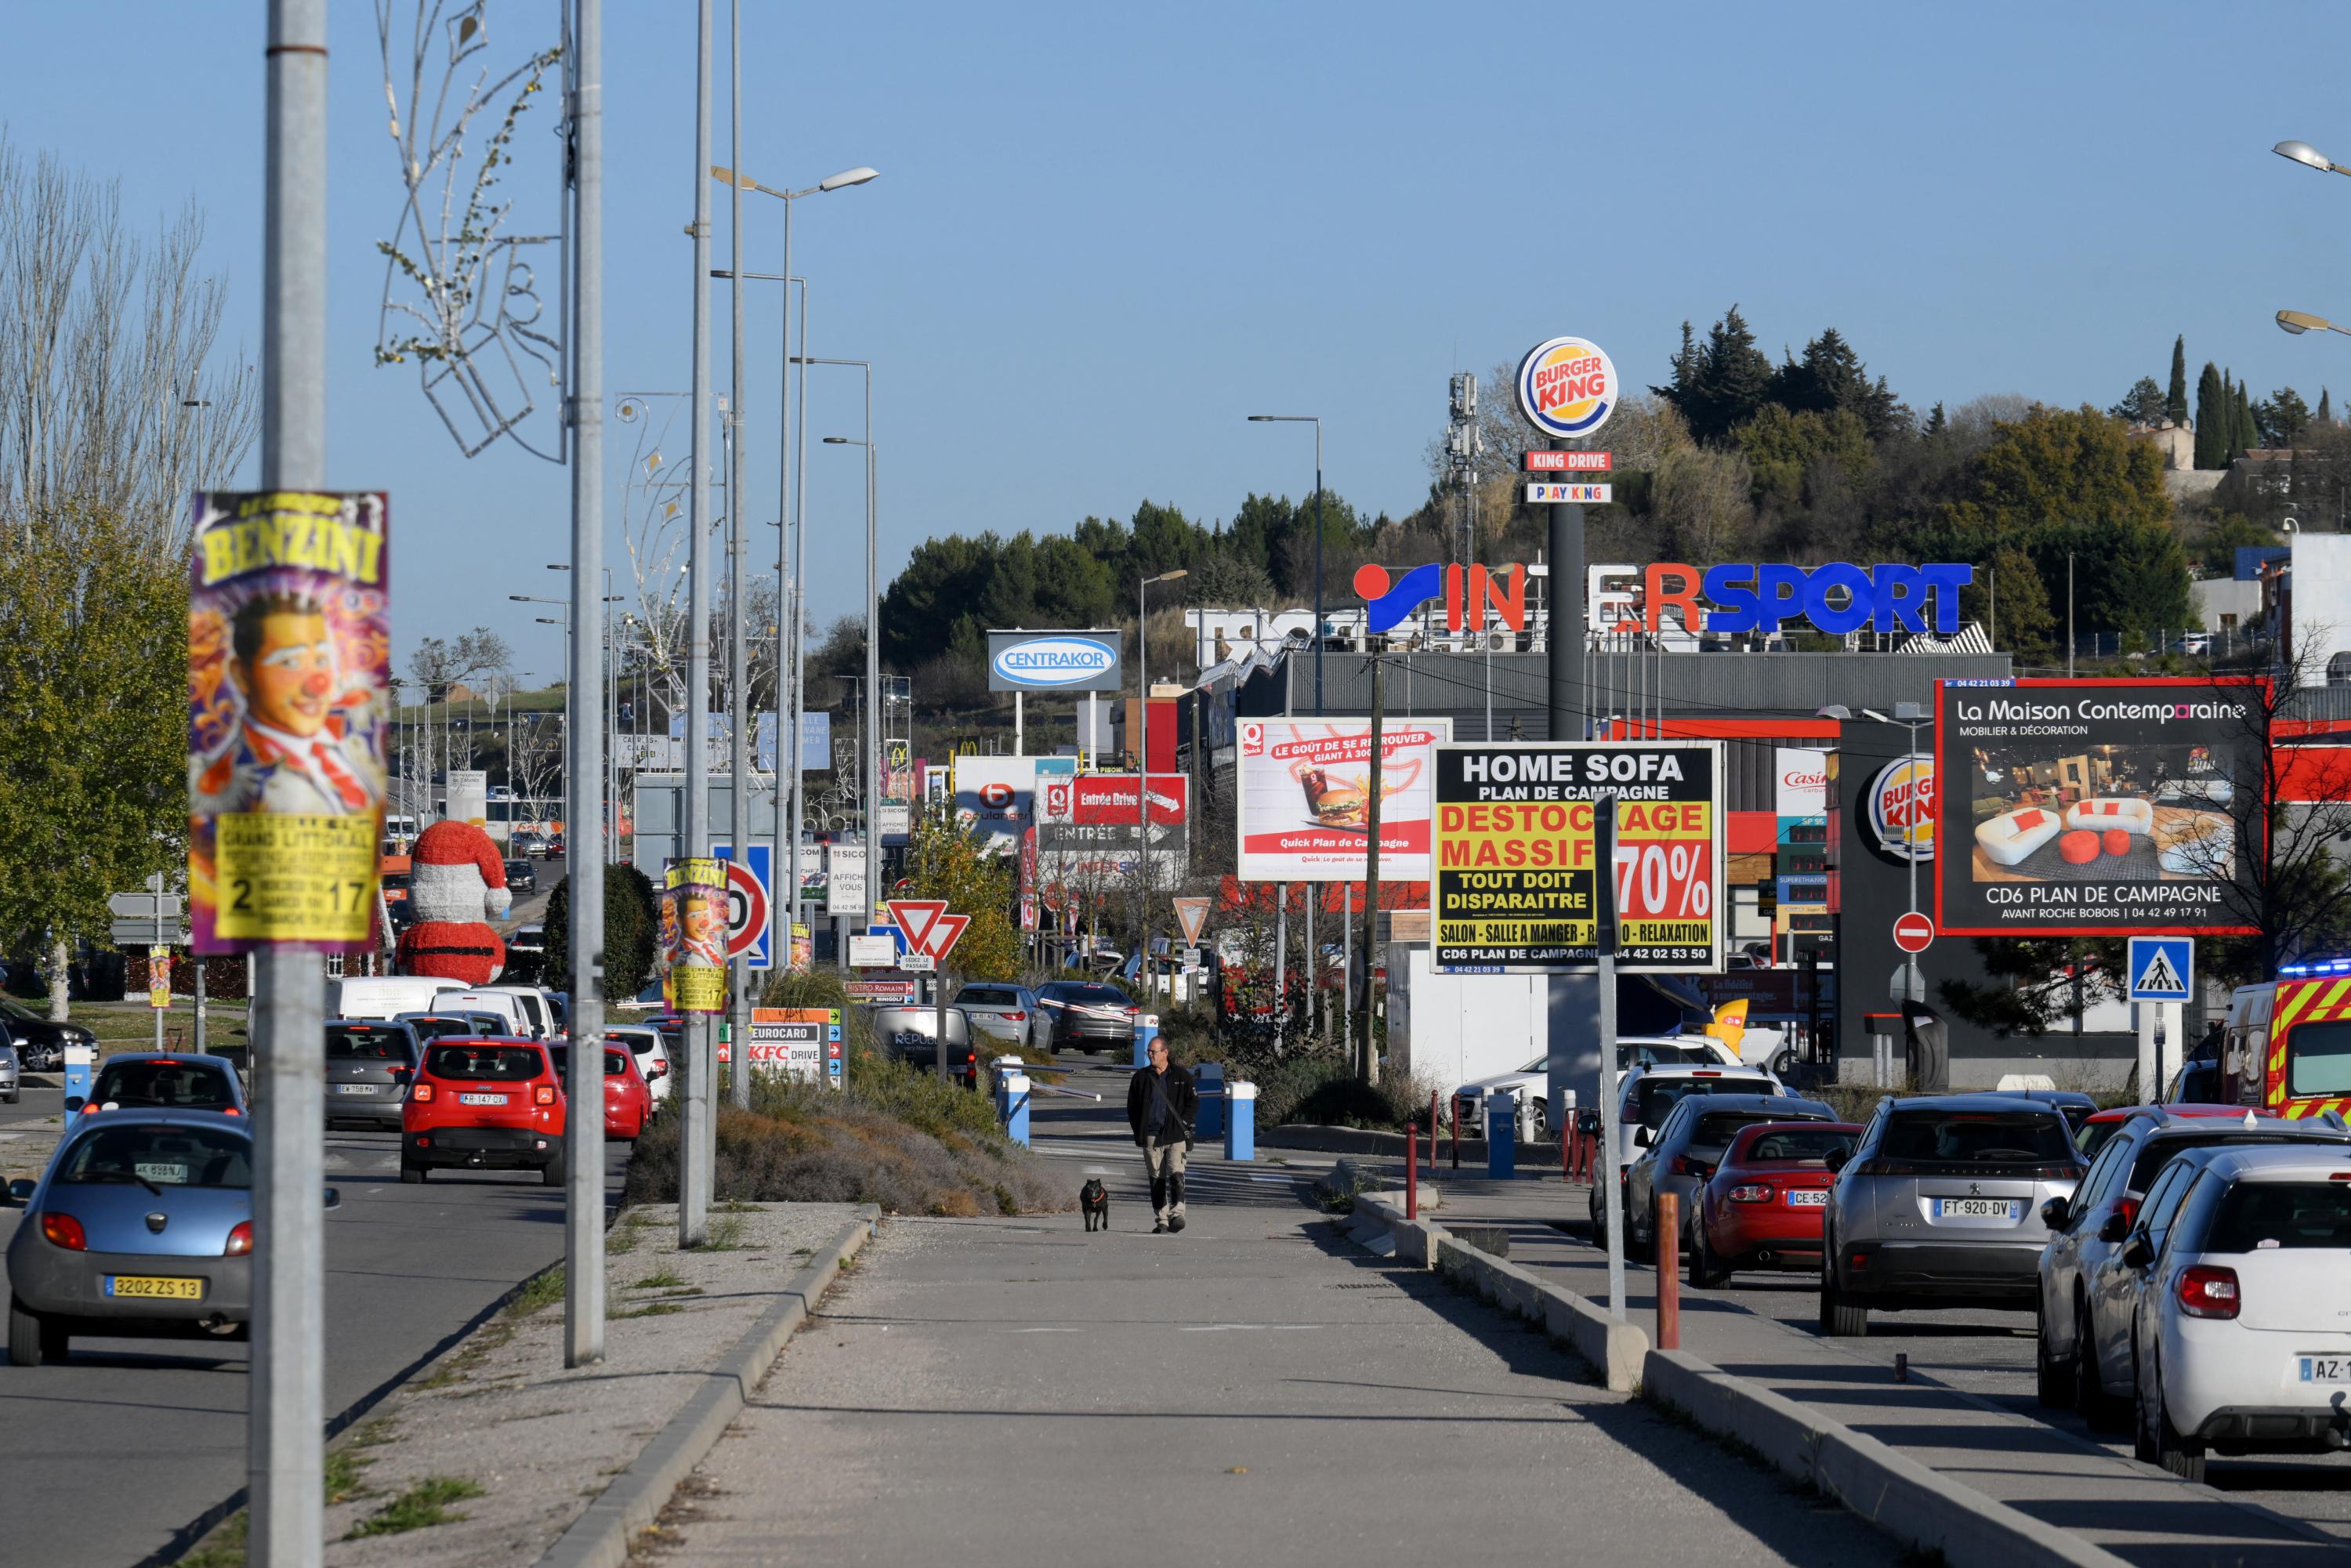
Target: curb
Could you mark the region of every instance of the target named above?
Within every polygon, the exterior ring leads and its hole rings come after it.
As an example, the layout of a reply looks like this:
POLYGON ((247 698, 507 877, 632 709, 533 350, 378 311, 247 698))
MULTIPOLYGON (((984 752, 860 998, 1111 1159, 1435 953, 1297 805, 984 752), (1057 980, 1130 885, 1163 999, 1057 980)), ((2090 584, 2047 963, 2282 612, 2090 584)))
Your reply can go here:
POLYGON ((637 1457, 538 1559, 538 1568, 622 1568, 635 1534, 653 1524, 677 1488, 715 1445, 842 1266, 874 1233, 881 1214, 878 1205, 866 1205, 821 1252, 789 1279, 778 1300, 742 1335, 705 1382, 637 1457))
POLYGON ((1880 1442, 1682 1351, 1649 1351, 1642 1383, 1644 1396, 1684 1415, 1712 1434, 1741 1442, 1790 1479, 1814 1486, 1872 1525, 1917 1552, 1938 1553, 1953 1568, 2124 1567, 2125 1560, 1945 1477, 1880 1442))
MULTIPOLYGON (((1406 1151, 1405 1134, 1302 1124, 1285 1124, 1256 1133, 1258 1147, 1330 1153, 1371 1155, 1401 1159, 1406 1151)), ((1557 1145, 1520 1142, 1515 1145, 1518 1168, 1558 1166, 1560 1154, 1557 1145)), ((1463 1151, 1461 1173, 1483 1176, 1487 1161, 1485 1139, 1465 1134, 1460 1141, 1463 1151)), ((1422 1158, 1426 1159, 1427 1141, 1422 1139, 1422 1158)))

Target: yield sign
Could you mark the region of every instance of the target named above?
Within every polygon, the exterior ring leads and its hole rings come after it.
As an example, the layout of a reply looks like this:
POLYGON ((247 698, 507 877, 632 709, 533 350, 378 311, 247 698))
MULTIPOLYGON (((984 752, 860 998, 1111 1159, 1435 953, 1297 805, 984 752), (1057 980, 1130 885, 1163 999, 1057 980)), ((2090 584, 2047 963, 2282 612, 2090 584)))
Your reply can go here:
POLYGON ((912 900, 893 899, 887 902, 892 918, 913 951, 929 956, 935 960, 944 960, 970 922, 970 916, 948 913, 946 900, 912 900))
POLYGON ((1210 906, 1210 900, 1206 897, 1185 897, 1173 899, 1172 903, 1187 945, 1196 946, 1199 944, 1210 906))

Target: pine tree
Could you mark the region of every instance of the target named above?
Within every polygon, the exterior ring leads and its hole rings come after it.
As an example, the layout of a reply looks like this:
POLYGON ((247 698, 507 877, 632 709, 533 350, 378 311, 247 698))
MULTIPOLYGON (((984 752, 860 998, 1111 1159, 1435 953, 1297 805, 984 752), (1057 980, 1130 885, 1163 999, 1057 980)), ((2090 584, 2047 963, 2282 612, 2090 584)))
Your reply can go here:
POLYGON ((2189 411, 2187 391, 2183 334, 2176 338, 2166 402, 2166 417, 2175 425, 2185 424, 2189 411))
POLYGON ((1941 435, 1947 432, 1949 423, 1943 402, 1938 401, 1932 407, 1924 433, 1930 437, 1941 435))
POLYGON ((2225 451, 2229 421, 2226 408, 2227 395, 2220 371, 2209 361, 2199 374, 2195 412, 2194 466, 2199 469, 2220 469, 2229 465, 2225 451))

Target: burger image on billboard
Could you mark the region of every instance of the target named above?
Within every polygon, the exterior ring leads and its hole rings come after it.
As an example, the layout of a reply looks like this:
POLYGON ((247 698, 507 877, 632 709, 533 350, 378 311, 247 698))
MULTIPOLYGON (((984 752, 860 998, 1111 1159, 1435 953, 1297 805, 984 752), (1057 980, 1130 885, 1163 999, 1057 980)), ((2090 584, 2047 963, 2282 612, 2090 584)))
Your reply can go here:
MULTIPOLYGON (((1363 786, 1342 779, 1336 781, 1322 768, 1309 768, 1297 775, 1305 795, 1307 806, 1314 820, 1323 824, 1336 826, 1364 826, 1369 799, 1363 786)), ((1384 786, 1383 794, 1394 792, 1384 786)))
POLYGON ((1969 934, 2222 933, 2241 929, 2245 903, 2236 888, 2259 841, 2262 772, 2252 683, 2246 680, 2083 680, 1938 685, 1939 807, 1954 835, 1954 850, 1938 878, 1939 925, 1948 932, 1969 934))
POLYGON ((1597 345, 1575 336, 1562 336, 1537 345, 1521 361, 1516 378, 1517 398, 1521 415, 1535 431, 1549 437, 1566 439, 1590 436, 1597 432, 1612 413, 1622 392, 1611 360, 1597 345))

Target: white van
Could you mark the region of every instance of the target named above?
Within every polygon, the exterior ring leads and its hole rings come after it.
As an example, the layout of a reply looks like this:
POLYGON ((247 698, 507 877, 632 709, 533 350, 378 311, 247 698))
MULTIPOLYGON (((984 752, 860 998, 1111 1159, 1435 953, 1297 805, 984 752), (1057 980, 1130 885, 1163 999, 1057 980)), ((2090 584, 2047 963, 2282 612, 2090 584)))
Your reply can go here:
POLYGON ((434 998, 433 1006, 440 1009, 494 1013, 506 1022, 505 1032, 523 1039, 543 1038, 545 1031, 536 1025, 523 1000, 507 988, 459 988, 442 992, 434 998))
POLYGON ((462 982, 436 977, 348 977, 329 981, 328 1017, 390 1020, 403 1012, 432 1011, 442 994, 464 988, 462 982))
POLYGON ((560 1033, 553 1009, 541 990, 536 987, 515 984, 504 984, 477 988, 479 993, 506 995, 514 998, 522 1006, 525 1021, 532 1026, 530 1031, 542 1038, 560 1033))

